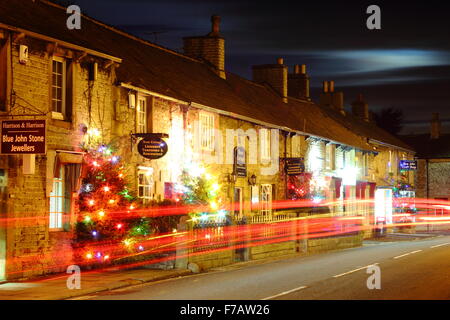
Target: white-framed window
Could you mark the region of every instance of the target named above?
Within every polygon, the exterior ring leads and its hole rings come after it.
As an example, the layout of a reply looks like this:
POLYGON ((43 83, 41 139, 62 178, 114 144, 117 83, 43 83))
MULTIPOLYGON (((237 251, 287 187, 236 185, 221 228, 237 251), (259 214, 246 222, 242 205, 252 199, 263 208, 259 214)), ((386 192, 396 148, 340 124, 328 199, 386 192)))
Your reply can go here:
POLYGON ((214 114, 206 112, 200 112, 199 117, 199 125, 200 145, 202 150, 210 151, 214 151, 215 141, 215 123, 214 125, 215 119, 214 114))
POLYGON ((147 131, 147 101, 146 97, 142 96, 138 96, 136 110, 136 132, 139 133, 146 133, 147 131))
POLYGON ((369 163, 370 155, 367 153, 363 153, 362 158, 363 159, 362 170, 364 176, 368 176, 369 174, 369 163))
POLYGON ((262 215, 270 215, 272 212, 272 185, 270 184, 261 184, 260 191, 260 210, 262 215))
POLYGON ((49 230, 61 230, 63 227, 63 218, 65 207, 64 181, 64 166, 61 166, 59 176, 58 178, 56 177, 53 178, 53 186, 52 191, 50 194, 49 223, 49 230))
POLYGON ((66 62, 64 58, 58 57, 53 57, 52 64, 52 111, 59 114, 64 115, 66 111, 66 62))
POLYGON ((270 161, 271 157, 271 145, 270 130, 265 128, 263 128, 259 130, 260 142, 260 156, 261 162, 265 162, 270 161))
POLYGON ((139 167, 138 170, 138 198, 142 199, 144 203, 147 203, 154 198, 152 196, 153 186, 153 168, 149 167, 139 167))
POLYGON ((336 166, 335 146, 335 145, 328 143, 326 146, 326 169, 331 170, 335 170, 336 166))

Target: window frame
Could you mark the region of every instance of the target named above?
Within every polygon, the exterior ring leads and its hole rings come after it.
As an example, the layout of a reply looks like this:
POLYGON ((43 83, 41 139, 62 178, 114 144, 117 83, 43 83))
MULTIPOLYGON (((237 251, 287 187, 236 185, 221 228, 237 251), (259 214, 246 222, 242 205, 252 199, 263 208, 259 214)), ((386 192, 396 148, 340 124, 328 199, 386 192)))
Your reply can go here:
POLYGON ((52 56, 51 75, 51 102, 52 118, 58 119, 60 120, 64 120, 66 112, 67 85, 67 61, 62 57, 56 56, 52 56), (61 87, 55 86, 54 82, 54 78, 55 74, 61 75, 61 87), (61 74, 55 73, 54 61, 62 64, 62 69, 61 74), (61 91, 61 100, 56 99, 54 89, 58 87, 61 91), (55 101, 61 101, 61 111, 55 110, 55 101))
POLYGON ((208 152, 214 151, 215 147, 215 116, 213 113, 201 111, 199 114, 199 124, 200 146, 201 150, 206 151, 210 151, 208 152))
POLYGON ((270 129, 266 128, 261 128, 260 130, 259 128, 260 144, 260 159, 262 163, 270 162, 271 158, 271 134, 270 129))
POLYGON ((336 168, 336 158, 335 145, 330 143, 328 143, 327 145, 326 143, 325 149, 326 169, 329 170, 335 170, 336 168))
POLYGON ((143 95, 137 95, 136 100, 136 133, 147 133, 148 129, 148 104, 147 97, 143 95), (141 108, 141 104, 142 100, 144 103, 144 109, 142 112, 141 108), (143 122, 140 121, 143 120, 143 122))
POLYGON ((260 213, 263 216, 270 216, 272 213, 273 190, 273 188, 272 184, 261 184, 259 189, 260 189, 259 195, 260 213), (264 195, 266 195, 268 199, 265 199, 264 195))
POLYGON ((66 213, 65 208, 66 208, 65 185, 65 175, 64 166, 61 166, 60 171, 60 178, 53 177, 52 186, 52 191, 49 196, 49 231, 64 231, 64 216, 66 213), (52 208, 52 199, 57 199, 53 201, 60 201, 59 205, 55 203, 56 208, 52 208), (52 220, 52 215, 56 216, 52 220), (59 209, 62 211, 57 211, 59 209))
POLYGON ((152 192, 154 188, 153 187, 153 168, 151 167, 138 167, 137 176, 137 195, 139 199, 142 199, 143 204, 148 204, 149 202, 153 200, 152 192), (142 184, 141 181, 140 176, 142 175, 148 177, 148 184, 142 184), (144 190, 147 188, 148 194, 149 195, 145 196, 145 190, 142 195, 140 190, 141 186, 144 190))

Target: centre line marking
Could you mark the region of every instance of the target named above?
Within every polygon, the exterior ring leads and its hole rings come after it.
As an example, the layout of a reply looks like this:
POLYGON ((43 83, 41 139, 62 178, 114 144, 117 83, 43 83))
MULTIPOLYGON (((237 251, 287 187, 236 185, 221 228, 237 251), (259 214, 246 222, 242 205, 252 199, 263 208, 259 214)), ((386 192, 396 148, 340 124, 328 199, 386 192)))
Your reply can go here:
POLYGON ((407 256, 411 254, 417 253, 423 251, 421 250, 418 250, 414 251, 404 254, 394 257, 394 259, 397 259, 402 257, 407 256))
POLYGON ((374 263, 374 264, 369 265, 355 269, 341 274, 336 275, 332 276, 335 278, 343 276, 360 270, 365 269, 371 266, 378 265, 378 263, 374 263))
POLYGON ((432 248, 441 247, 442 246, 449 245, 450 243, 445 243, 437 245, 436 245, 429 247, 432 248))
POLYGON ((307 288, 307 286, 303 286, 287 291, 283 292, 279 294, 268 297, 267 297, 260 300, 268 300, 282 296, 293 292, 301 290, 307 288))

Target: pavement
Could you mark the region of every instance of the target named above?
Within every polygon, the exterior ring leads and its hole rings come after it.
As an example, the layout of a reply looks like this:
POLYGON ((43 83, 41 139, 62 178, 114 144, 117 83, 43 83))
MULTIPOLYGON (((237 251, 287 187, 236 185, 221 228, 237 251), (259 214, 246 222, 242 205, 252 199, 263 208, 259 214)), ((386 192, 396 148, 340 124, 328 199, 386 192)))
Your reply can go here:
POLYGON ((317 299, 325 300, 334 299, 450 299, 450 258, 450 236, 436 236, 410 241, 382 242, 372 242, 361 247, 302 257, 296 257, 253 265, 249 264, 241 268, 220 268, 207 273, 137 285, 115 290, 108 291, 77 298, 87 300, 262 300, 280 299, 284 300, 317 299), (367 268, 374 265, 380 268, 381 289, 368 289, 367 284, 368 278, 372 275, 367 273, 367 268))
POLYGON ((164 270, 142 269, 131 270, 95 271, 81 273, 81 289, 68 289, 67 284, 67 280, 70 275, 66 274, 39 280, 23 282, 9 282, 0 284, 0 300, 62 300, 95 293, 100 293, 106 291, 122 288, 144 283, 185 276, 191 274, 191 270, 164 270))

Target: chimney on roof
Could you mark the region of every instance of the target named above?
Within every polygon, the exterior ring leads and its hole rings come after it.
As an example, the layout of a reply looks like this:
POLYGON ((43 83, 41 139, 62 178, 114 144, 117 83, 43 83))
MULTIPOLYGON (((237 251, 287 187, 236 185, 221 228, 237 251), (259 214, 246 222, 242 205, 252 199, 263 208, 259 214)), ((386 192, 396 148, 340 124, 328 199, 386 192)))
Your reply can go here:
POLYGON ((211 18, 212 27, 210 32, 205 36, 183 37, 184 45, 183 51, 187 56, 208 61, 219 76, 224 79, 226 78, 225 69, 225 40, 220 33, 220 24, 221 18, 217 15, 213 15, 211 18))
POLYGON ((290 96, 299 99, 306 100, 310 101, 310 78, 306 72, 306 65, 294 65, 294 73, 288 75, 288 96, 290 96))
POLYGON ((369 111, 368 104, 365 102, 362 94, 359 94, 357 100, 353 102, 352 103, 352 111, 353 115, 367 122, 369 122, 369 111))
POLYGON ((282 58, 278 58, 276 64, 257 65, 252 67, 253 77, 253 81, 261 83, 265 83, 271 86, 282 98, 283 102, 287 103, 288 89, 288 70, 287 66, 285 66, 282 58))
POLYGON ((441 123, 439 117, 439 113, 434 113, 432 114, 431 127, 430 138, 433 139, 437 139, 440 137, 441 131, 441 123))
POLYGON ((344 97, 343 92, 335 92, 335 82, 333 81, 324 81, 323 84, 323 91, 320 95, 319 100, 319 104, 324 107, 328 107, 334 109, 338 111, 342 114, 345 115, 344 106, 344 97))

